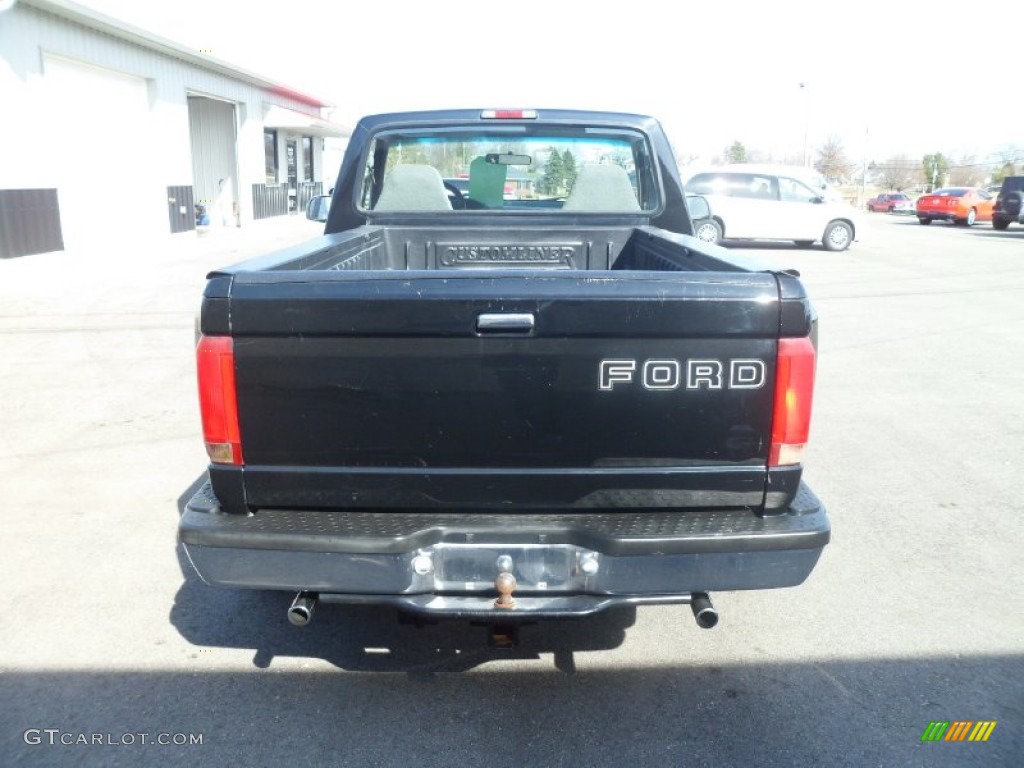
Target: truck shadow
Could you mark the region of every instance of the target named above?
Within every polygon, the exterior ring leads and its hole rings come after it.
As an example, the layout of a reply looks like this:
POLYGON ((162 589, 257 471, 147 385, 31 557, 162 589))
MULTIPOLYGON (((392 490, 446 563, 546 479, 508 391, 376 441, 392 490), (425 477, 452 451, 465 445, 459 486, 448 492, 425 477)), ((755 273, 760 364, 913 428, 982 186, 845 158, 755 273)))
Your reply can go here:
POLYGON ((309 626, 298 629, 287 622, 286 611, 293 597, 289 593, 219 589, 203 585, 196 576, 183 582, 170 613, 170 622, 189 643, 204 648, 253 648, 252 665, 267 669, 275 657, 319 658, 345 671, 404 673, 421 677, 440 672, 463 672, 495 660, 539 659, 542 654, 552 654, 556 668, 568 674, 575 672, 574 652, 608 650, 624 643, 627 629, 635 623, 636 609, 613 611, 584 619, 521 626, 518 645, 510 649, 492 648, 488 643, 489 629, 467 621, 447 620, 434 623, 412 623, 393 609, 364 606, 319 605, 309 626))
POLYGON ((1024 229, 1011 230, 1005 231, 1000 231, 990 229, 986 230, 972 230, 972 234, 981 237, 997 239, 1005 239, 1018 240, 1024 238, 1024 229))
MULTIPOLYGON (((189 643, 205 648, 253 648, 253 666, 267 668, 275 657, 320 658, 346 671, 406 673, 412 676, 428 676, 436 672, 464 672, 492 660, 538 659, 543 654, 553 654, 556 668, 566 673, 575 672, 574 652, 614 649, 624 643, 627 629, 636 622, 636 608, 610 610, 589 618, 522 625, 515 648, 503 649, 489 646, 489 628, 468 621, 450 620, 428 623, 412 621, 390 607, 318 605, 309 627, 297 628, 289 623, 285 614, 294 596, 291 592, 224 589, 208 586, 200 580, 179 543, 176 552, 183 579, 170 612, 170 622, 189 643)), ((206 480, 205 472, 178 498, 178 515, 183 514, 186 503, 206 480)))
POLYGON ((824 250, 822 246, 817 243, 811 246, 805 247, 800 247, 791 241, 773 241, 730 239, 727 238, 720 241, 718 244, 728 249, 742 250, 747 249, 777 251, 803 252, 819 250, 824 250))

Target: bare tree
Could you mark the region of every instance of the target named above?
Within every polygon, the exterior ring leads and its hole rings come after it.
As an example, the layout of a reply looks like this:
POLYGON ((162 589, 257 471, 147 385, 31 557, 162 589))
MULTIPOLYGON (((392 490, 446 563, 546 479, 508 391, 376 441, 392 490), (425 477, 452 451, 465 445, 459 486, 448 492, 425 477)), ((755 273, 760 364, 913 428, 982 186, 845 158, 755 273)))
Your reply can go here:
POLYGON ((1007 162, 992 172, 992 183, 1000 183, 1005 177, 1017 175, 1017 167, 1014 162, 1007 162))
POLYGON ((904 154, 900 154, 891 157, 883 163, 875 166, 880 182, 886 189, 900 191, 913 187, 918 180, 920 165, 904 154))
POLYGON ((1007 176, 1017 175, 1022 163, 1024 163, 1024 148, 1016 144, 1004 144, 997 147, 994 153, 995 161, 990 168, 990 175, 993 183, 999 183, 1007 176))
POLYGON ((1000 165, 1011 164, 1019 165, 1024 157, 1024 149, 1015 144, 1004 144, 997 148, 995 154, 998 156, 1000 165))
POLYGON ((826 179, 830 183, 842 183, 848 178, 854 166, 847 158, 840 138, 834 134, 829 136, 824 144, 818 148, 818 158, 814 166, 826 179))
POLYGON ((964 156, 952 164, 950 170, 949 183, 954 186, 971 187, 982 185, 991 174, 991 164, 978 163, 974 156, 964 156))
POLYGON ((676 150, 675 156, 678 167, 682 168, 696 163, 700 161, 701 157, 699 154, 692 153, 681 153, 676 150))

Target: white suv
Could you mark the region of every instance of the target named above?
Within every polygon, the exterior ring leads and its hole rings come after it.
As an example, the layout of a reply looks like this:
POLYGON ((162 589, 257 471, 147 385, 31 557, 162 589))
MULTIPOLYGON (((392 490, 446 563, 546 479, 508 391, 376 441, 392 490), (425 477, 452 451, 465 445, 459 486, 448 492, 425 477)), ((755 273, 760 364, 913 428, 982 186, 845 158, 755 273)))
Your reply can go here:
POLYGON ((843 203, 827 200, 820 190, 816 190, 801 180, 787 175, 745 170, 716 170, 695 174, 685 184, 687 193, 701 195, 708 199, 714 217, 722 229, 723 239, 792 240, 800 247, 808 247, 820 241, 826 250, 841 251, 849 247, 856 235, 855 209, 843 203))

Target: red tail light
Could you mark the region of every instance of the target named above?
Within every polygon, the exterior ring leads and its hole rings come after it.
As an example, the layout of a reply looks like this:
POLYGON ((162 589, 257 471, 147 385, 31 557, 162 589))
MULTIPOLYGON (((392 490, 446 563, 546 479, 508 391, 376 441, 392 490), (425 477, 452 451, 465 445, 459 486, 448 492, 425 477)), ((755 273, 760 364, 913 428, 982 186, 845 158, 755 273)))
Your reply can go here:
POLYGON ((528 109, 490 109, 481 111, 481 119, 537 119, 538 115, 536 110, 528 109))
POLYGON ((799 464, 808 440, 812 405, 816 358, 816 351, 809 337, 780 339, 778 349, 775 397, 769 465, 773 467, 799 464))
POLYGON ((197 364, 200 406, 206 447, 211 463, 240 465, 244 463, 241 449, 234 369, 233 340, 229 337, 210 337, 202 336, 197 347, 197 364))

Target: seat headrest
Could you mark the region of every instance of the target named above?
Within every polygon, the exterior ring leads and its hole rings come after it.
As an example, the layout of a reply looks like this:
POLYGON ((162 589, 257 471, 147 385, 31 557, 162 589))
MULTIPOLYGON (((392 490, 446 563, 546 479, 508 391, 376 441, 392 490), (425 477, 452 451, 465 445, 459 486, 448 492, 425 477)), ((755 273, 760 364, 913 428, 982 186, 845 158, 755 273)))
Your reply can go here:
POLYGON ((567 211, 621 212, 625 213, 640 212, 640 207, 625 169, 617 165, 609 164, 584 164, 579 168, 575 182, 562 208, 567 211))
POLYGON ((401 164, 393 167, 384 180, 380 196, 374 208, 378 211, 423 211, 452 210, 450 201, 439 172, 431 166, 416 164, 401 164))

